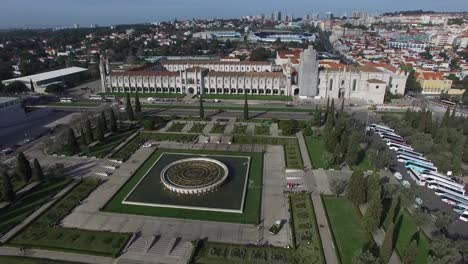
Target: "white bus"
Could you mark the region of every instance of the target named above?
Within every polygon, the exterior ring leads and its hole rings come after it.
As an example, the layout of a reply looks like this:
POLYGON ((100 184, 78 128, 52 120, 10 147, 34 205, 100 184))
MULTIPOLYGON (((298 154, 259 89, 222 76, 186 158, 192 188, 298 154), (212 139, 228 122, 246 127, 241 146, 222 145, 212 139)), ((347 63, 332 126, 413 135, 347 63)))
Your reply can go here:
POLYGON ((407 142, 403 142, 392 140, 384 139, 384 140, 388 146, 389 145, 392 144, 392 143, 401 145, 407 148, 411 148, 411 146, 407 144, 405 143, 407 142))
POLYGON ((387 146, 388 145, 390 149, 397 151, 399 150, 397 149, 403 149, 412 151, 413 150, 411 146, 401 144, 393 142, 387 142, 387 146))
POLYGON ((433 166, 435 165, 431 162, 427 160, 417 159, 405 156, 398 156, 397 159, 400 162, 404 163, 411 162, 420 165, 433 166))
POLYGON ((369 127, 370 130, 374 130, 378 129, 384 131, 392 132, 393 134, 394 130, 389 127, 383 125, 375 124, 371 124, 369 127))
POLYGON ((90 95, 89 99, 92 100, 101 100, 104 98, 100 95, 90 95))
POLYGON ((423 157, 408 155, 398 154, 397 157, 399 159, 409 160, 413 160, 418 162, 422 162, 426 164, 435 165, 432 162, 427 159, 423 157))
POLYGON ((63 103, 72 103, 73 101, 73 99, 71 98, 60 98, 60 102, 63 103))
POLYGON ((425 186, 426 182, 425 178, 420 175, 420 173, 411 168, 408 168, 408 172, 411 178, 415 181, 417 185, 421 186, 425 186))
POLYGON ((376 133, 380 136, 386 135, 398 137, 402 138, 401 136, 397 134, 392 132, 384 131, 376 129, 375 132, 376 133))
POLYGON ((411 168, 420 173, 421 173, 427 170, 428 171, 437 172, 437 167, 429 165, 420 164, 413 161, 407 161, 405 164, 405 168, 409 169, 411 168))
POLYGON ((461 213, 459 217, 459 219, 465 222, 468 222, 468 211, 465 211, 461 213))
POLYGON ((461 204, 467 206, 468 206, 468 196, 462 195, 455 193, 447 192, 442 195, 442 201, 454 206, 457 205, 461 204))
POLYGON ((398 152, 396 153, 405 155, 409 154, 407 155, 419 156, 423 156, 423 154, 417 152, 404 149, 400 149, 396 151, 398 152))
POLYGON ((398 141, 405 142, 405 141, 402 137, 398 136, 396 136, 385 134, 379 134, 379 136, 383 139, 388 139, 398 141))

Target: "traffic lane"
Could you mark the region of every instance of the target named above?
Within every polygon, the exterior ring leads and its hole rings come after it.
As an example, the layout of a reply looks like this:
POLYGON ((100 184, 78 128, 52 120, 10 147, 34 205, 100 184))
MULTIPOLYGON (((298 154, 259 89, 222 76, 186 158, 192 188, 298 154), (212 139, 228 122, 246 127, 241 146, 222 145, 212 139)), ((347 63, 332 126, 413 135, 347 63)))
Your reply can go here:
MULTIPOLYGON (((249 111, 250 118, 266 118, 287 119, 308 120, 313 117, 308 113, 302 112, 283 112, 253 111, 249 111)), ((199 109, 166 109, 162 108, 160 109, 144 110, 144 113, 151 115, 163 115, 170 116, 174 115, 179 116, 199 116, 199 109)), ((243 118, 243 111, 232 111, 234 110, 224 111, 220 112, 215 110, 205 110, 205 115, 208 117, 234 117, 243 118)))

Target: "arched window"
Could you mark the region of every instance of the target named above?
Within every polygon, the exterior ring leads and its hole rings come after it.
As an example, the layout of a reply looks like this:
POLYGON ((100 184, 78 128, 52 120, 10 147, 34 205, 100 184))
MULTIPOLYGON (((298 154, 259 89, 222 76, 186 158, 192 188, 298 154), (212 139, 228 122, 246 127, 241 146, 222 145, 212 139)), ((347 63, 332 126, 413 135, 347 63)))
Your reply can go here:
POLYGON ((333 87, 333 79, 330 79, 330 81, 329 90, 332 91, 333 87))

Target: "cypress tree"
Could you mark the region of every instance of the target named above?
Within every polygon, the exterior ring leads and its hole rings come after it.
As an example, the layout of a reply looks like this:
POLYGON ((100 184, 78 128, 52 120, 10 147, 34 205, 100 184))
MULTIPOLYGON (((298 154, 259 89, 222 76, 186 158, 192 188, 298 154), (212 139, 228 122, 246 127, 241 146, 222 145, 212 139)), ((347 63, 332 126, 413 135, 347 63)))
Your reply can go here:
POLYGON ((244 116, 244 120, 248 120, 249 119, 249 115, 248 102, 247 94, 245 91, 244 95, 245 94, 244 108, 243 112, 244 116))
POLYGON ((450 119, 450 108, 449 106, 446 110, 446 111, 442 119, 440 124, 440 128, 447 127, 450 119))
POLYGON ((364 203, 366 199, 366 182, 361 171, 354 171, 350 179, 347 190, 347 194, 346 194, 349 200, 352 201, 355 205, 359 205, 364 203))
POLYGON ((45 177, 41 166, 38 160, 35 158, 33 162, 33 175, 32 179, 35 181, 43 181, 45 177))
POLYGON ((126 96, 126 106, 125 111, 126 109, 127 118, 131 121, 133 121, 135 119, 133 110, 130 99, 129 93, 127 93, 126 96))
POLYGON ((453 126, 455 124, 456 120, 456 106, 454 106, 450 116, 448 124, 449 126, 453 126))
POLYGON ((358 160, 360 147, 359 144, 359 136, 358 132, 354 131, 352 134, 347 147, 346 159, 346 163, 349 165, 353 165, 357 164, 358 160))
POLYGON ((335 122, 335 114, 334 103, 334 99, 332 99, 331 104, 328 111, 326 115, 327 116, 326 118, 325 129, 330 129, 334 126, 335 122))
POLYGON ((417 126, 418 131, 424 133, 425 129, 426 121, 426 112, 425 110, 421 110, 419 114, 419 119, 418 128, 417 126))
POLYGON ((418 248, 417 241, 413 239, 409 245, 405 253, 402 258, 402 263, 407 264, 414 264, 416 261, 417 256, 418 252, 418 248))
POLYGON ((1 195, 2 193, 2 199, 6 202, 12 203, 15 199, 15 193, 12 186, 11 181, 6 171, 6 170, 3 169, 0 171, 2 183, 1 185, 2 189, 1 195))
POLYGON ((71 155, 73 155, 79 152, 80 152, 79 144, 78 143, 74 132, 72 128, 69 128, 67 132, 68 134, 67 140, 66 149, 71 155))
POLYGON ((314 117, 314 125, 318 127, 322 126, 321 125, 321 110, 318 106, 317 104, 316 107, 314 117))
POLYGON ((468 163, 468 140, 465 140, 465 142, 463 150, 463 154, 462 158, 463 162, 468 163))
POLYGON ((436 120, 432 123, 432 127, 430 132, 433 139, 434 138, 435 138, 438 132, 439 124, 439 120, 437 117, 436 120))
POLYGON ((32 93, 36 92, 35 91, 34 85, 32 79, 30 79, 30 88, 32 93))
POLYGON ((88 140, 89 144, 90 143, 94 142, 94 137, 93 130, 91 124, 91 122, 88 118, 85 123, 86 136, 88 140))
POLYGON ((202 96, 200 93, 199 100, 199 115, 201 119, 204 119, 205 117, 204 111, 203 100, 202 96))
POLYGON ((141 113, 141 105, 140 103, 138 91, 136 91, 135 100, 135 113, 138 115, 142 114, 141 113))
POLYGON ((329 111, 330 104, 330 100, 328 96, 327 101, 326 107, 325 110, 325 120, 327 120, 329 111))
POLYGON ((118 129, 117 126, 117 124, 115 114, 113 109, 111 108, 109 111, 109 123, 110 131, 114 133, 116 133, 118 129))
POLYGON ((85 131, 83 127, 82 126, 80 131, 81 137, 81 139, 84 145, 88 145, 89 143, 86 136, 85 131))
POLYGON ((428 110, 426 111, 425 122, 426 122, 425 125, 425 131, 423 132, 427 133, 431 133, 432 127, 432 112, 428 110))
POLYGON ((381 199, 381 195, 382 187, 380 180, 380 178, 378 174, 374 173, 374 174, 369 175, 367 179, 367 201, 371 201, 374 197, 375 198, 381 199))
POLYGON ((338 142, 338 137, 335 129, 330 129, 325 138, 326 148, 328 152, 333 153, 335 150, 336 146, 338 142))
POLYGON ((369 232, 372 232, 379 228, 383 208, 382 203, 380 197, 380 191, 375 191, 374 195, 373 195, 371 201, 370 199, 369 205, 365 213, 363 218, 364 224, 366 228, 369 232))
POLYGON ((108 132, 107 123, 104 111, 101 111, 100 116, 101 121, 104 134, 108 132))
POLYGON ((380 250, 381 254, 382 261, 384 264, 388 263, 393 253, 394 247, 394 223, 390 223, 388 226, 383 242, 383 243, 380 250))
POLYGON ((98 140, 102 142, 104 141, 104 126, 103 122, 101 118, 100 117, 97 121, 96 130, 96 135, 98 140))
POLYGON ((19 152, 17 156, 17 162, 16 171, 17 175, 21 177, 22 180, 26 183, 28 183, 30 180, 32 176, 32 170, 29 162, 25 156, 23 152, 19 152))

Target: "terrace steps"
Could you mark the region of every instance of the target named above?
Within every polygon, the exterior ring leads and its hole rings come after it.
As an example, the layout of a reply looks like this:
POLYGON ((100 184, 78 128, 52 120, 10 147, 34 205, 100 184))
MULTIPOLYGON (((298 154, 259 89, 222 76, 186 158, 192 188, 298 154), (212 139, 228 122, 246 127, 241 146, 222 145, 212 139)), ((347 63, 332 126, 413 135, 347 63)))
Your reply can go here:
POLYGON ((153 244, 151 248, 148 251, 148 253, 153 254, 165 256, 163 255, 169 255, 171 251, 176 240, 176 238, 161 237, 157 242, 153 244))
POLYGON ((191 242, 187 241, 180 241, 178 245, 175 246, 175 247, 170 254, 171 256, 184 257, 190 254, 191 250, 192 250, 192 246, 191 242))
POLYGON ((151 244, 154 239, 154 236, 140 236, 128 247, 127 251, 136 252, 140 252, 142 253, 147 252, 151 244))

